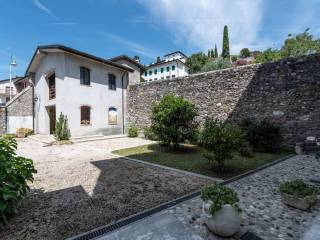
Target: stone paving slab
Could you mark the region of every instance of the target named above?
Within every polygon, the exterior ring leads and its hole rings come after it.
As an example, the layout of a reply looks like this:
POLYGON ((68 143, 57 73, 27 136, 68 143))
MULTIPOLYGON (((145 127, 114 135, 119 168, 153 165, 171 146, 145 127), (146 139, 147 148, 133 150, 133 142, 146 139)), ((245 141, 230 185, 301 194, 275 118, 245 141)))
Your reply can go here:
POLYGON ((126 226, 114 232, 112 232, 99 238, 96 238, 96 240, 155 240, 176 240, 180 239, 189 240, 203 240, 203 238, 193 231, 192 231, 185 225, 176 218, 173 214, 165 212, 160 213, 146 218, 142 220, 126 226))
POLYGON ((319 240, 320 238, 320 215, 318 215, 314 220, 311 225, 311 227, 307 230, 302 239, 303 240, 319 240))

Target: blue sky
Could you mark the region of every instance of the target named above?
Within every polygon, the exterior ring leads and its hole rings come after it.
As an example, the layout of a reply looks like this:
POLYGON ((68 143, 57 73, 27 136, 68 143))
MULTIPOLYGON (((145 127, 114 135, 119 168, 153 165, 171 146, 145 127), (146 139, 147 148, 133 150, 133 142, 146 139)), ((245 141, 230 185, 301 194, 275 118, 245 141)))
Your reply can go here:
POLYGON ((16 57, 18 65, 14 71, 15 76, 23 74, 34 52, 37 45, 54 44, 62 44, 103 57, 107 58, 122 54, 126 54, 130 56, 139 55, 145 64, 152 62, 157 57, 173 51, 180 50, 188 54, 201 51, 206 51, 216 43, 220 52, 222 37, 222 29, 226 23, 229 27, 230 46, 232 53, 237 53, 241 48, 246 47, 257 50, 262 50, 268 47, 279 48, 288 33, 298 33, 309 27, 316 37, 320 37, 320 22, 318 18, 320 14, 320 0, 177 0, 36 0, 1 0, 0 17, 0 79, 8 78, 10 57, 12 53, 16 57))

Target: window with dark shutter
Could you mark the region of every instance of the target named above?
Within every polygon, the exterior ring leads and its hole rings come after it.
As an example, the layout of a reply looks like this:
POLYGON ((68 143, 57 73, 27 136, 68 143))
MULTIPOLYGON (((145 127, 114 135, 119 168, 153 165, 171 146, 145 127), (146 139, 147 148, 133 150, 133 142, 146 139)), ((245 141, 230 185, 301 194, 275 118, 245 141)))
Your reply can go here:
POLYGON ((112 90, 116 90, 116 76, 112 74, 109 74, 108 77, 108 81, 109 89, 112 90))
POLYGON ((90 106, 81 106, 81 125, 90 125, 91 123, 90 118, 90 114, 91 110, 90 106))
POLYGON ((85 67, 80 67, 80 83, 83 85, 90 85, 90 69, 89 69, 85 67))

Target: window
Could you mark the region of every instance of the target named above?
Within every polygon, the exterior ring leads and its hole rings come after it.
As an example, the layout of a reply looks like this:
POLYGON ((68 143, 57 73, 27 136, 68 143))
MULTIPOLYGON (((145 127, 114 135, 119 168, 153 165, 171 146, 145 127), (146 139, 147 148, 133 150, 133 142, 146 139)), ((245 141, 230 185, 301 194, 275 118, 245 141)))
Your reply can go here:
POLYGON ((148 74, 146 71, 144 75, 147 76, 148 74))
POLYGON ((170 71, 170 67, 168 67, 166 69, 168 73, 170 71))
POLYGON ((161 74, 162 73, 164 72, 164 68, 159 69, 161 70, 161 74))
POLYGON ((172 67, 172 71, 174 71, 175 70, 175 66, 173 65, 172 67))
POLYGON ((173 80, 175 77, 175 75, 172 75, 173 80))
POLYGON ((90 85, 90 69, 84 67, 80 67, 80 83, 83 85, 90 85))
POLYGON ((154 74, 157 74, 157 69, 155 69, 154 72, 154 74))
POLYGON ((156 80, 157 80, 157 78, 153 79, 156 80))
POLYGON ((152 75, 152 71, 149 71, 149 75, 152 75))
POLYGON ((117 125, 117 108, 113 107, 110 107, 108 111, 108 124, 111 125, 117 125))
POLYGON ((164 77, 161 77, 161 79, 164 79, 164 77))
POLYGON ((170 79, 170 76, 165 77, 168 79, 170 79))
POLYGON ((89 125, 91 124, 90 119, 90 113, 91 109, 90 106, 81 106, 81 125, 89 125))
POLYGON ((112 90, 116 90, 116 76, 113 74, 108 74, 108 81, 109 89, 112 90))

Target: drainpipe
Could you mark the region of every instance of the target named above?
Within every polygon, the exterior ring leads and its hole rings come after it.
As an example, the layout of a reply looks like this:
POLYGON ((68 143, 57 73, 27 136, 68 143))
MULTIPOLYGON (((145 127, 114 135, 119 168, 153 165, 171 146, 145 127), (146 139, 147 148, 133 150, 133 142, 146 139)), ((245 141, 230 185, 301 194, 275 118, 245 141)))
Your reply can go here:
POLYGON ((121 82, 122 80, 122 87, 121 85, 122 89, 122 134, 126 133, 125 132, 125 128, 124 117, 124 77, 127 73, 128 72, 124 72, 122 75, 121 82))

